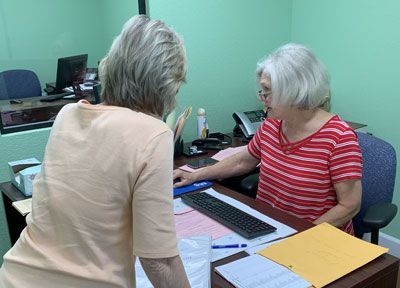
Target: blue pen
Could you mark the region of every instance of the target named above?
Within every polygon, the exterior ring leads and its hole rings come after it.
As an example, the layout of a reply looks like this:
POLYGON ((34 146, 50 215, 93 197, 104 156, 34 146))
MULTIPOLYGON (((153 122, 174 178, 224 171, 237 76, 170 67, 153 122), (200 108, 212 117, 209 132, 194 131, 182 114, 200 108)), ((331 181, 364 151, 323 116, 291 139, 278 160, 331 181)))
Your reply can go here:
POLYGON ((243 248, 247 247, 247 244, 230 244, 226 245, 212 245, 212 249, 216 249, 233 248, 243 248))

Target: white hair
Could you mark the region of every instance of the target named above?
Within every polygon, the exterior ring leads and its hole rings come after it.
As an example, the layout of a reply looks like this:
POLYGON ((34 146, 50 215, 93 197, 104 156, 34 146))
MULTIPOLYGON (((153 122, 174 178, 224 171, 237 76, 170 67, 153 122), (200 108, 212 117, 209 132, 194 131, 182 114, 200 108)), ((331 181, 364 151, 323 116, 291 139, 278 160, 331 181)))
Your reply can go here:
POLYGON ((102 87, 102 99, 106 104, 129 108, 133 110, 161 116, 173 110, 175 106, 175 97, 181 84, 185 81, 186 69, 186 55, 181 38, 170 28, 161 21, 149 19, 146 15, 139 15, 133 17, 126 22, 120 35, 116 37, 107 55, 100 63, 100 75, 102 87))
POLYGON ((270 77, 272 96, 272 106, 281 105, 297 107, 300 109, 311 109, 320 106, 325 102, 330 90, 329 77, 325 67, 309 49, 302 45, 290 43, 283 46, 278 49, 264 60, 258 63, 256 73, 259 81, 263 75, 270 77))

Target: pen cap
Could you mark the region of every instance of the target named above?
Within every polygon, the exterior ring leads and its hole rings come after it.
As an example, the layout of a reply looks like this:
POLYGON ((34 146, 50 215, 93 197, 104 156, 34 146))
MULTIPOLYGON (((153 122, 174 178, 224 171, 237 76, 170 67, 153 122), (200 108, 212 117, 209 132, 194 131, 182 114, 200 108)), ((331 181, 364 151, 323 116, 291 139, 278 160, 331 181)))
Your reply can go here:
POLYGON ((206 116, 205 109, 201 108, 199 108, 197 112, 197 134, 198 138, 201 139, 207 138, 208 134, 208 125, 206 120, 206 116))

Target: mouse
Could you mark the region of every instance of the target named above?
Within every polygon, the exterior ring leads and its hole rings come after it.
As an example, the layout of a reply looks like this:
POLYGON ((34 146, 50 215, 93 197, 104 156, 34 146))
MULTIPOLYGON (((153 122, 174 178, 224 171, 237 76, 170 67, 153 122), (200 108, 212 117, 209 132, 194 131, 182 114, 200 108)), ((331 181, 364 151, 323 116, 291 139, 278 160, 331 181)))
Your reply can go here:
POLYGON ((177 177, 179 178, 177 178, 173 180, 173 184, 180 182, 181 182, 181 178, 177 177))

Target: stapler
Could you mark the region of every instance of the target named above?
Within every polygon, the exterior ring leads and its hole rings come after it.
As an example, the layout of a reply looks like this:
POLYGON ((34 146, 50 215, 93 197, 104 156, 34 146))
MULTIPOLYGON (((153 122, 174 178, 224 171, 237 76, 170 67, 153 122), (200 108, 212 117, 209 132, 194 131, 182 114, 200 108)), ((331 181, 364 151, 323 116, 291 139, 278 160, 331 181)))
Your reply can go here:
POLYGON ((217 138, 206 138, 204 139, 197 139, 192 142, 192 145, 203 149, 216 150, 222 150, 223 148, 223 144, 221 140, 217 138))

